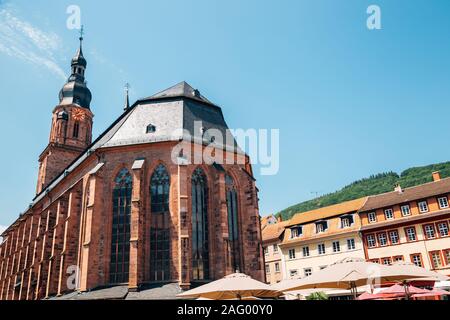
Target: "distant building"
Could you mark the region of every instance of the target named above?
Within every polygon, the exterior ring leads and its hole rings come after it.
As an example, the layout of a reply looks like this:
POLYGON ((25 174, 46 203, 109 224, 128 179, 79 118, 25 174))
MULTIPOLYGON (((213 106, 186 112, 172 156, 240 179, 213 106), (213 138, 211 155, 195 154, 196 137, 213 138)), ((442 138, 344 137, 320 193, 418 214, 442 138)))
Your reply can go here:
POLYGON ((208 130, 212 129, 227 137, 227 126, 220 108, 184 82, 129 105, 127 95, 124 113, 92 143, 93 113, 90 108, 91 94, 85 82, 86 60, 83 55, 80 38, 79 50, 71 62, 71 75, 59 93, 59 103, 53 110, 51 131, 48 145, 39 157, 39 170, 36 196, 27 210, 2 233, 3 241, 0 245, 0 300, 23 299, 39 299, 75 291, 85 291, 106 286, 127 285, 130 292, 138 290, 145 284, 160 284, 172 282, 186 289, 195 284, 217 279, 239 270, 260 281, 264 280, 263 260, 257 191, 249 157, 237 147, 235 141, 217 142, 208 130), (193 164, 186 159, 202 155, 207 145, 225 158, 235 159, 234 163, 193 164), (201 122, 203 126, 196 129, 195 123, 201 122))
POLYGON ((290 221, 282 222, 277 220, 270 219, 271 223, 265 225, 262 231, 262 236, 264 256, 265 263, 266 283, 273 284, 278 282, 283 279, 282 268, 283 270, 282 261, 282 254, 279 245, 281 243, 284 233, 286 224, 290 221))
POLYGON ((345 258, 364 258, 364 251, 362 239, 359 234, 359 230, 361 225, 357 212, 365 203, 368 198, 364 197, 356 200, 349 201, 326 207, 306 212, 296 214, 292 218, 286 225, 282 241, 279 245, 282 255, 282 270, 284 279, 304 277, 320 270, 333 263, 341 260, 345 258))
POLYGON ((384 264, 390 264, 398 259, 410 262, 427 269, 437 271, 446 275, 450 275, 450 244, 449 229, 450 209, 449 205, 450 183, 450 178, 441 179, 439 172, 433 172, 433 182, 403 189, 399 185, 394 191, 369 197, 366 203, 360 210, 360 215, 362 223, 361 231, 364 239, 365 249, 365 257, 371 261, 384 264))

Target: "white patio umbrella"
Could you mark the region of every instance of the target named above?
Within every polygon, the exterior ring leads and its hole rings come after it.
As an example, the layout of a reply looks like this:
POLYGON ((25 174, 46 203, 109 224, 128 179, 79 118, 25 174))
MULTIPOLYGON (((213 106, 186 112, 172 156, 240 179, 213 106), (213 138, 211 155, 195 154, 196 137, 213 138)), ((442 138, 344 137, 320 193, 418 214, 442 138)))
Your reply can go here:
POLYGON ((408 275, 413 274, 416 276, 410 280, 425 280, 440 281, 444 281, 450 278, 438 272, 427 270, 421 267, 419 267, 412 263, 403 261, 396 261, 389 267, 392 273, 403 274, 408 275))
POLYGON ((177 297, 186 298, 206 298, 214 300, 245 299, 248 297, 267 298, 272 297, 277 297, 281 295, 281 293, 273 289, 268 285, 254 279, 242 273, 235 273, 224 277, 224 278, 214 281, 177 295, 177 297))
POLYGON ((273 286, 274 289, 282 291, 291 291, 304 289, 327 288, 342 289, 346 290, 353 289, 359 286, 367 285, 371 279, 378 279, 381 274, 386 273, 386 266, 381 265, 369 262, 359 258, 346 258, 331 265, 309 276, 299 279, 292 279, 283 281, 273 286))
POLYGON ((374 284, 380 284, 390 282, 401 282, 407 280, 419 278, 424 278, 424 276, 438 278, 441 276, 426 270, 418 270, 415 268, 405 268, 388 266, 367 262, 363 259, 357 258, 346 258, 329 266, 326 268, 311 275, 301 279, 283 281, 272 287, 281 291, 289 291, 314 288, 329 288, 350 289, 356 299, 357 293, 356 288, 363 285, 374 284))

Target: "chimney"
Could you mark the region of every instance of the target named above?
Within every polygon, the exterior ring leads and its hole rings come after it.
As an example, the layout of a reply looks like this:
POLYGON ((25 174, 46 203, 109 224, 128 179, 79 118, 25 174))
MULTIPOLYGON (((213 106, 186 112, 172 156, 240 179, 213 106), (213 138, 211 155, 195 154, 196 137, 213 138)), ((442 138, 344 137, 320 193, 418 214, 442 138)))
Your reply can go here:
POLYGON ((436 182, 441 180, 440 172, 438 171, 436 171, 432 173, 433 181, 436 182))
POLYGON ((402 193, 403 192, 401 187, 400 184, 397 184, 395 188, 394 189, 395 192, 402 193))

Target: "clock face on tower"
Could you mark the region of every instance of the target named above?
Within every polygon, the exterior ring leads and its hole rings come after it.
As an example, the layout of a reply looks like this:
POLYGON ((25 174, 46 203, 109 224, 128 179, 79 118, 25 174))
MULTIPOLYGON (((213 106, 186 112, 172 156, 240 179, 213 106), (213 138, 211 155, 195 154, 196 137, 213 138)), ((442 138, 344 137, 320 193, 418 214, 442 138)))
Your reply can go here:
POLYGON ((80 121, 84 120, 85 116, 85 111, 77 108, 78 109, 74 109, 72 113, 72 118, 76 121, 80 121))

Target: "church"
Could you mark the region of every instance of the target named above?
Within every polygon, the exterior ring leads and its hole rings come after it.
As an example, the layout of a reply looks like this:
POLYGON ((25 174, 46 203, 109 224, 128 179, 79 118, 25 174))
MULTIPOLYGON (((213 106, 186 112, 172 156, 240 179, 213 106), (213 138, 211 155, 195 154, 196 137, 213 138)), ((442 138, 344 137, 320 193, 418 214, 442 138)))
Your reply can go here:
POLYGON ((85 80, 87 63, 82 50, 82 36, 79 48, 71 62, 71 74, 59 93, 59 103, 53 110, 49 143, 40 155, 36 195, 27 209, 2 233, 3 241, 0 246, 0 300, 26 300, 50 298, 73 292, 84 292, 104 287, 126 286, 130 292, 139 291, 143 285, 175 283, 185 289, 220 278, 237 270, 261 281, 265 278, 258 207, 258 191, 248 155, 240 149, 234 139, 217 140, 211 132, 224 136, 230 135, 221 108, 210 101, 186 82, 182 82, 130 105, 127 93, 123 113, 97 138, 92 142, 92 132, 95 107, 90 105, 92 96, 85 80), (192 161, 205 153, 211 154, 215 161, 192 161))

